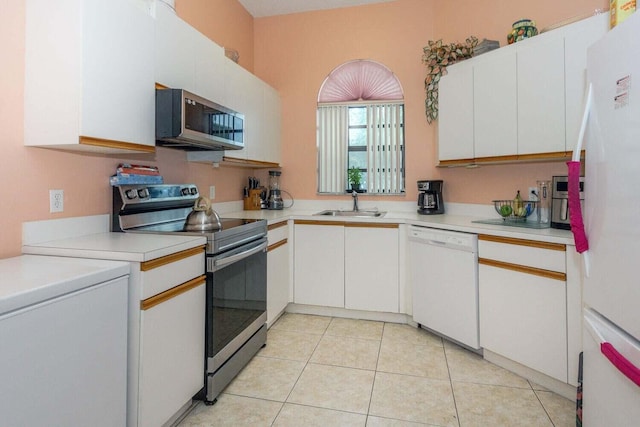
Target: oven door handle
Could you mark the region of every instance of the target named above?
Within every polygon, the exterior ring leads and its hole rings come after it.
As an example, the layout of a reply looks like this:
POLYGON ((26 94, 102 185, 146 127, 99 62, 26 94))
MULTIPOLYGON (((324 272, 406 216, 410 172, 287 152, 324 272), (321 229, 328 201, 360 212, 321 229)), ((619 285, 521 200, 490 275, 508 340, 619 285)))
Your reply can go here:
POLYGON ((214 260, 214 265, 216 269, 219 269, 226 266, 234 263, 242 259, 265 250, 266 250, 267 246, 267 241, 263 241, 260 245, 242 252, 226 257, 214 260))

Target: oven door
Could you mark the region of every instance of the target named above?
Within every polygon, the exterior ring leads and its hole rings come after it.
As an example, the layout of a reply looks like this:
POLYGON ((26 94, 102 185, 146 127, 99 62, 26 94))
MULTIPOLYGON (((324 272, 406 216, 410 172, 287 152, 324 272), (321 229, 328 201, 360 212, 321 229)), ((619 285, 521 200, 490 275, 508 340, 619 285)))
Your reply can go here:
POLYGON ((266 237, 221 254, 207 257, 207 323, 206 334, 207 356, 207 371, 212 374, 241 347, 266 321, 267 241, 266 237))

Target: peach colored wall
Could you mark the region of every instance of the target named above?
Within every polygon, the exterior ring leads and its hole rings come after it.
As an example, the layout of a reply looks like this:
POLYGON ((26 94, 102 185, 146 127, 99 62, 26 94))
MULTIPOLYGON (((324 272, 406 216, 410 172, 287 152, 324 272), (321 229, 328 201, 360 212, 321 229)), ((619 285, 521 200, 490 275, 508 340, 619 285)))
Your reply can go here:
MULTIPOLYGON (((422 103, 424 70, 420 60, 422 48, 428 40, 439 38, 464 38, 471 29, 478 37, 503 38, 512 22, 521 17, 536 19, 541 27, 607 5, 605 0, 583 0, 523 2, 504 2, 500 0, 402 0, 376 5, 251 20, 236 0, 215 0, 216 13, 211 12, 212 0, 177 0, 178 13, 219 44, 228 45, 240 51, 240 63, 280 91, 283 103, 283 186, 298 198, 315 198, 315 102, 319 86, 330 71, 341 63, 354 58, 371 58, 386 64, 397 74, 404 87, 407 110, 407 196, 393 199, 415 200, 414 182, 418 179, 442 177, 446 182, 446 196, 449 201, 483 203, 497 197, 509 197, 517 187, 527 185, 539 178, 565 172, 561 164, 490 166, 472 169, 435 169, 435 129, 426 124, 422 103)), ((0 145, 2 152, 0 163, 0 181, 3 185, 3 205, 0 211, 0 258, 18 255, 20 251, 22 221, 29 221, 109 213, 111 201, 108 179, 119 162, 126 161, 159 165, 166 182, 195 182, 206 195, 209 185, 216 185, 216 202, 239 200, 247 175, 267 176, 265 172, 187 163, 183 152, 159 148, 155 155, 140 155, 119 158, 83 155, 23 146, 24 24, 24 1, 0 1, 0 54, 4 59, 0 68, 0 145), (65 213, 53 214, 48 213, 48 189, 65 190, 65 213)))
POLYGON ((404 87, 406 123, 406 196, 394 196, 395 200, 415 200, 417 193, 415 182, 420 179, 445 179, 445 201, 488 204, 494 198, 511 198, 517 188, 526 188, 539 179, 567 173, 563 163, 483 166, 475 169, 436 169, 436 126, 427 124, 424 114, 424 68, 421 63, 422 48, 431 40, 442 38, 446 41, 463 40, 472 34, 480 38, 498 39, 505 45, 506 35, 514 21, 524 17, 536 20, 540 29, 576 15, 583 15, 608 6, 606 0, 570 0, 562 2, 543 0, 535 2, 491 0, 397 0, 393 2, 341 9, 255 19, 255 73, 276 88, 281 93, 283 110, 283 188, 288 189, 298 198, 321 199, 316 193, 315 109, 318 90, 325 77, 333 68, 350 59, 374 59, 387 65, 398 77, 404 87))
MULTIPOLYGON (((404 89, 406 123, 405 138, 407 142, 406 179, 411 192, 416 180, 431 177, 429 164, 434 164, 431 135, 423 113, 423 67, 419 59, 423 45, 434 33, 433 19, 436 0, 397 0, 389 3, 255 19, 255 70, 257 75, 278 89, 282 98, 283 186, 297 198, 308 199, 320 198, 329 196, 316 196, 316 101, 319 88, 326 76, 337 66, 352 59, 371 59, 383 63, 397 75, 404 89)), ((415 191, 407 196, 392 196, 394 200, 415 199, 415 191)))
POLYGON ((192 182, 198 185, 204 195, 208 195, 209 185, 216 185, 216 202, 240 200, 247 176, 252 174, 251 170, 223 167, 214 170, 210 165, 187 163, 184 152, 160 148, 155 155, 134 155, 120 158, 84 155, 23 146, 24 94, 24 34, 25 6, 23 1, 0 1, 0 16, 2 20, 0 27, 0 54, 3 59, 0 69, 0 145, 2 152, 0 163, 0 180, 3 190, 0 212, 0 258, 19 255, 21 251, 23 221, 40 220, 111 213, 111 190, 108 183, 109 176, 113 174, 118 163, 125 161, 157 165, 168 183, 192 182), (64 189, 64 213, 49 214, 49 189, 64 189))
POLYGON ((239 65, 252 72, 254 68, 254 49, 253 18, 239 2, 235 0, 176 0, 176 10, 179 16, 202 33, 220 45, 239 51, 239 65))

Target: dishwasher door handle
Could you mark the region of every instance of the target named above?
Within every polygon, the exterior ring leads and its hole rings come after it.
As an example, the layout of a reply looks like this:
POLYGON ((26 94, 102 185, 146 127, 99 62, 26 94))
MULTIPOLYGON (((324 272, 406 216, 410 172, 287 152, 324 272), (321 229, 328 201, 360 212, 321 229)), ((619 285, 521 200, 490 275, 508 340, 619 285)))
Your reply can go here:
POLYGON ((429 241, 425 243, 428 243, 433 245, 442 246, 446 246, 447 244, 446 242, 435 240, 429 240, 429 241))

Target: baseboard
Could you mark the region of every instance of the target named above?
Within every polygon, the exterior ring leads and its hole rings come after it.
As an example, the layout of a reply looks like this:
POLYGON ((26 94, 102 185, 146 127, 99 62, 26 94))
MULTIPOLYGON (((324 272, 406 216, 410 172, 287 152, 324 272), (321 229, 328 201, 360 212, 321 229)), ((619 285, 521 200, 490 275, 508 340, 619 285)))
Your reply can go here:
POLYGON ((355 319, 378 321, 393 323, 407 324, 411 322, 415 325, 411 317, 405 314, 397 313, 378 312, 346 309, 342 308, 308 305, 289 303, 285 310, 286 312, 291 313, 305 314, 344 318, 355 319))
POLYGON ((485 349, 483 351, 484 359, 496 365, 506 369, 531 381, 555 393, 575 402, 577 389, 575 387, 527 367, 519 363, 485 349))

